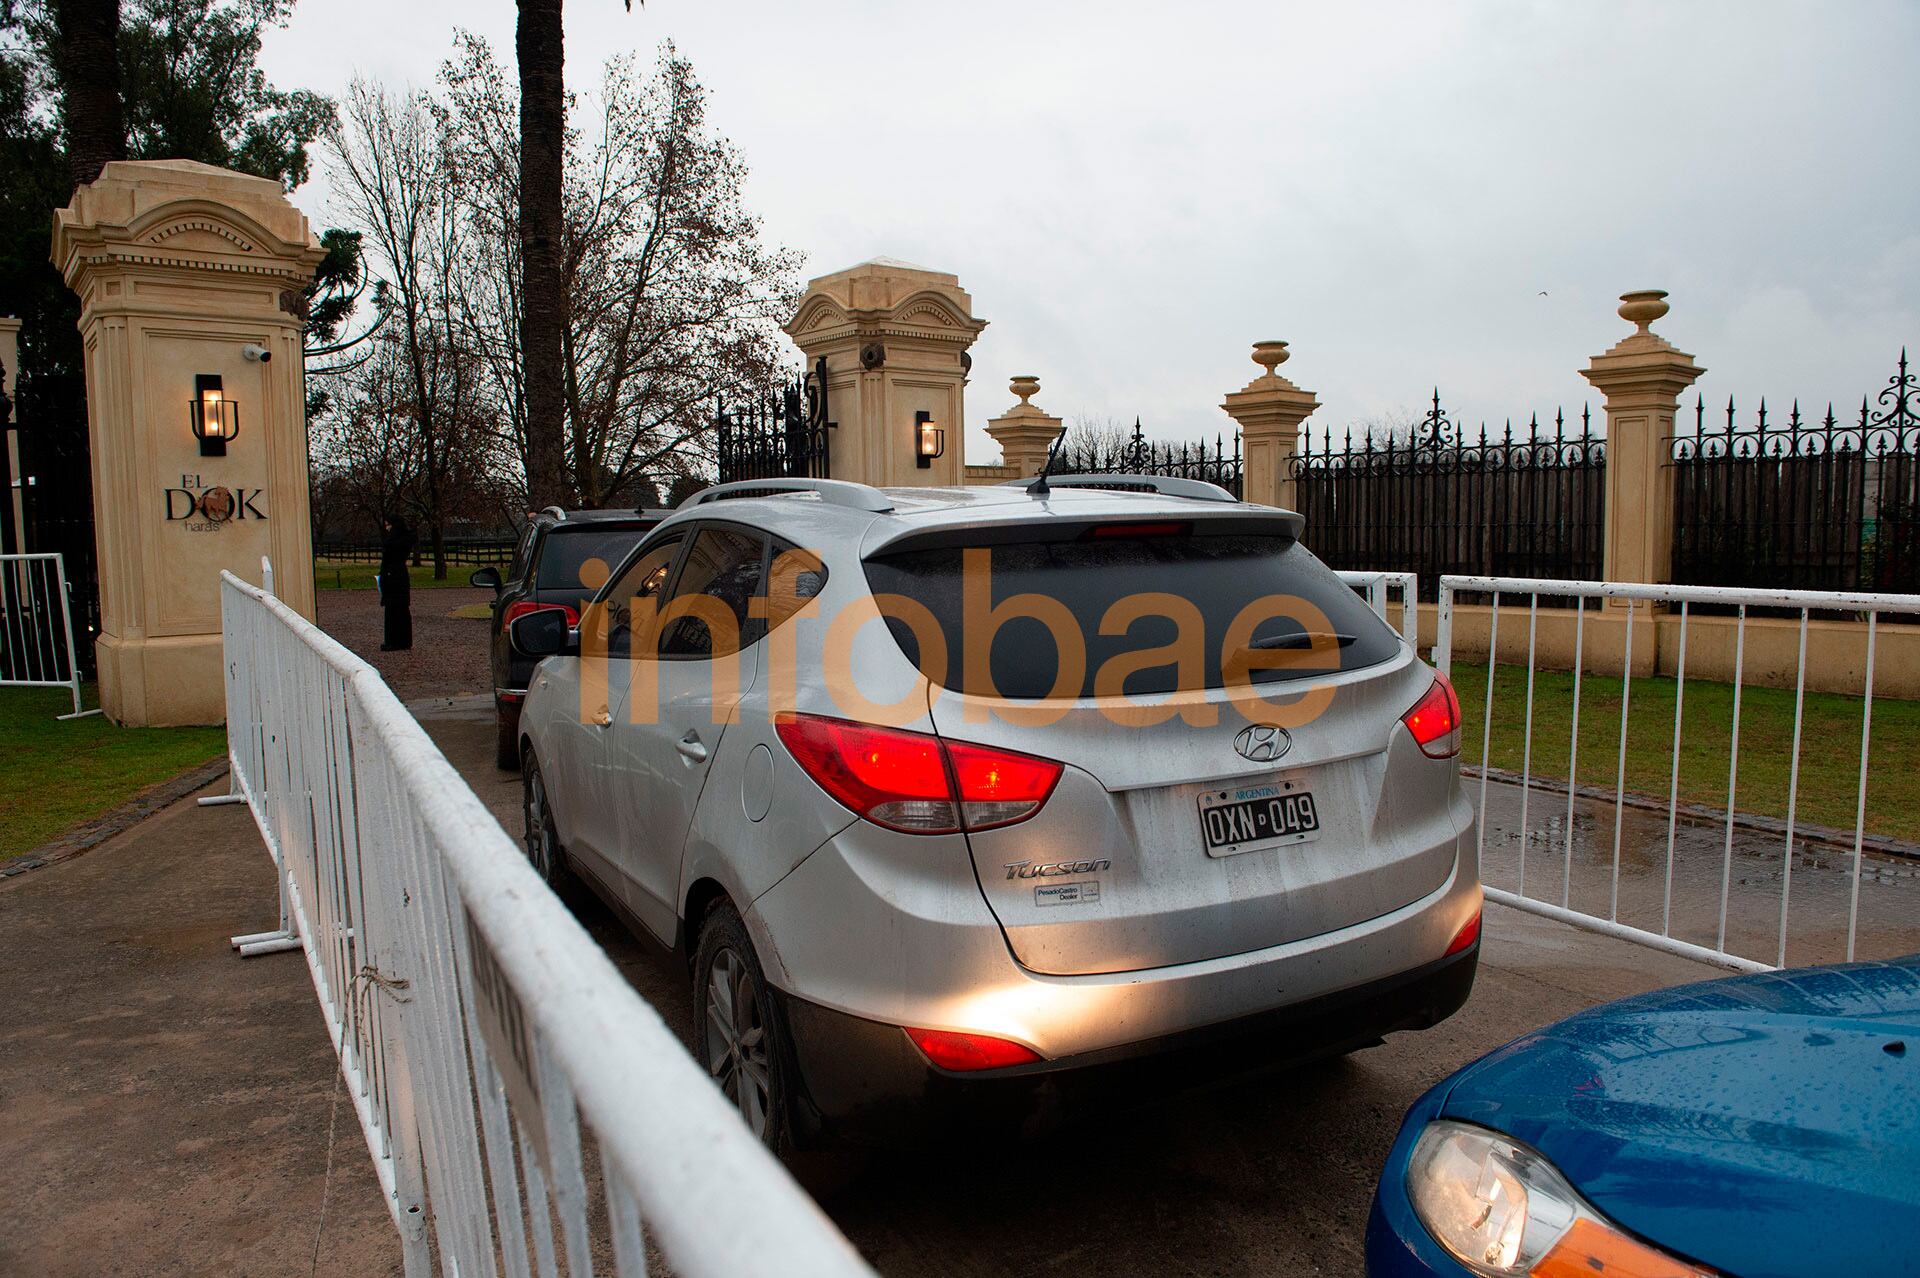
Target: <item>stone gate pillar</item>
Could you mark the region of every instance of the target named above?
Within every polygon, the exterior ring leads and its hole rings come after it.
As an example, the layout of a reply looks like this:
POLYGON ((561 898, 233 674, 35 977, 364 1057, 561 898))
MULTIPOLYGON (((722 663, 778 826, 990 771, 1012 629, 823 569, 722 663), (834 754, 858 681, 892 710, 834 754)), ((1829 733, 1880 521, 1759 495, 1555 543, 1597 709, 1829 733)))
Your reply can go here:
POLYGON ((1638 328, 1602 355, 1592 357, 1582 375, 1605 396, 1606 430, 1604 580, 1617 582, 1664 583, 1670 579, 1673 535, 1674 478, 1669 453, 1679 394, 1706 370, 1649 328, 1670 309, 1662 290, 1645 290, 1622 295, 1618 313, 1638 328))
POLYGON ((811 281, 786 331, 805 354, 809 368, 821 357, 827 361, 828 417, 837 425, 829 434, 831 477, 876 485, 961 485, 964 481, 964 389, 970 364, 968 350, 987 322, 973 317, 970 297, 954 276, 886 258, 878 258, 811 281), (922 412, 944 436, 944 452, 924 468, 916 464, 917 420, 922 412))
POLYGON ((56 214, 51 256, 81 301, 102 622, 97 651, 102 707, 115 722, 130 725, 214 724, 224 719, 218 575, 223 568, 258 583, 261 555, 270 556, 280 597, 306 617, 313 613, 300 301, 323 252, 277 183, 184 160, 113 162, 56 214))
POLYGON ((1039 379, 1030 375, 1017 375, 1010 380, 1010 388, 1020 401, 1002 415, 987 422, 986 431, 1002 448, 1002 464, 1013 469, 1017 478, 1036 475, 1044 464, 1050 448, 1063 429, 1062 419, 1047 413, 1029 401, 1040 389, 1039 379))
POLYGON ((1290 358, 1285 341, 1254 342, 1251 359, 1264 370, 1241 390, 1228 393, 1221 407, 1237 422, 1241 433, 1244 458, 1243 499, 1296 511, 1295 486, 1290 467, 1302 422, 1320 405, 1315 396, 1276 372, 1277 366, 1290 358))

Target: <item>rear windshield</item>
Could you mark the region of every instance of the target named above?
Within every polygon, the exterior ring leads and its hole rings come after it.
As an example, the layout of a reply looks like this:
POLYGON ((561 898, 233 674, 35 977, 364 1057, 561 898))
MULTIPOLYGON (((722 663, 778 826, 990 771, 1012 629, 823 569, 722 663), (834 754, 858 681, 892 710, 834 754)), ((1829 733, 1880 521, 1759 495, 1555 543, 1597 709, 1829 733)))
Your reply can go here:
POLYGON ((875 596, 898 595, 913 603, 894 607, 881 600, 887 624, 908 657, 936 684, 957 691, 1032 700, 1054 696, 1064 647, 1069 658, 1062 696, 1124 695, 1139 697, 1226 685, 1228 673, 1252 683, 1321 677, 1378 663, 1398 653, 1399 638, 1319 560, 1290 537, 1257 535, 1181 535, 919 549, 867 560, 866 573, 875 596), (946 643, 945 669, 934 669, 937 652, 925 652, 913 624, 926 628, 928 613, 946 643), (968 638, 987 647, 968 661, 968 638), (1074 674, 1079 644, 1084 644, 1084 668, 1074 674))
POLYGON ((555 527, 549 531, 539 557, 537 587, 540 591, 581 589, 587 595, 594 593, 645 534, 649 526, 623 526, 568 529, 555 527), (583 581, 582 567, 595 558, 601 561, 600 567, 583 581))

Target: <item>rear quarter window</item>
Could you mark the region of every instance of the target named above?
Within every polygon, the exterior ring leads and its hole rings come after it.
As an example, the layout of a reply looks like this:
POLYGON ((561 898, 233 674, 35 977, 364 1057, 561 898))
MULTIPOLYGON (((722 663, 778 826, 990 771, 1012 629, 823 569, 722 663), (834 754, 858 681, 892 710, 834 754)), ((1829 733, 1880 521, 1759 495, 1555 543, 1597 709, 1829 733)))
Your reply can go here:
POLYGON ((1226 685, 1237 668, 1254 684, 1322 677, 1379 663, 1398 654, 1400 640, 1364 602, 1304 547, 1284 535, 1189 535, 1003 544, 986 547, 948 545, 871 558, 864 567, 875 595, 899 595, 925 609, 943 636, 948 653, 945 669, 933 670, 903 612, 886 623, 905 653, 936 684, 960 692, 1031 700, 1050 697, 1060 676, 1062 648, 1055 631, 1070 625, 1085 646, 1084 672, 1065 689, 1073 697, 1120 694, 1137 697, 1226 685), (985 572, 973 585, 973 609, 967 608, 968 571, 985 572), (986 659, 966 660, 970 641, 986 659))

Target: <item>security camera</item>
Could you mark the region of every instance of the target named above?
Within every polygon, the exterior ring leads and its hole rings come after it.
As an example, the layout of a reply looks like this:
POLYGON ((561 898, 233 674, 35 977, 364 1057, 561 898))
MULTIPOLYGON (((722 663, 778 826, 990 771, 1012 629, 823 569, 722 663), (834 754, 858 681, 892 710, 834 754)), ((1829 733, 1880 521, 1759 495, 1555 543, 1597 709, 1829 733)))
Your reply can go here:
POLYGON ((243 346, 242 351, 243 357, 247 360, 253 362, 267 363, 271 361, 272 353, 269 349, 258 345, 249 344, 243 346))

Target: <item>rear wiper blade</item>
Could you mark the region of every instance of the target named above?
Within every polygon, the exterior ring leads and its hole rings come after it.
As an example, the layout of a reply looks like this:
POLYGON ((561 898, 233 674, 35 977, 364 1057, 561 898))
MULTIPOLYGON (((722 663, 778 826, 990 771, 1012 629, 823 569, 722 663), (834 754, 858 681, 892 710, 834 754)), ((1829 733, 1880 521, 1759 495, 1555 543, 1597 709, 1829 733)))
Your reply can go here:
POLYGON ((1249 648, 1266 650, 1277 649, 1308 649, 1331 646, 1345 648, 1357 642, 1357 636, 1345 633, 1311 632, 1304 631, 1251 640, 1249 648))

